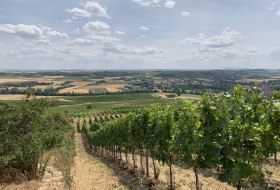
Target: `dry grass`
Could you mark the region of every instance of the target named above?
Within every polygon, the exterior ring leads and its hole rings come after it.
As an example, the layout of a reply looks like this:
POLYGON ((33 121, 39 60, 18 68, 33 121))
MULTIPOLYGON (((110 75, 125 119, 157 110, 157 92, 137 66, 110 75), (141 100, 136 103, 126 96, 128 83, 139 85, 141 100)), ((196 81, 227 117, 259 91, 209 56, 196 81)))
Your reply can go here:
POLYGON ((31 181, 23 182, 19 184, 0 184, 0 189, 3 190, 37 190, 40 186, 41 188, 41 182, 37 180, 33 180, 31 181))

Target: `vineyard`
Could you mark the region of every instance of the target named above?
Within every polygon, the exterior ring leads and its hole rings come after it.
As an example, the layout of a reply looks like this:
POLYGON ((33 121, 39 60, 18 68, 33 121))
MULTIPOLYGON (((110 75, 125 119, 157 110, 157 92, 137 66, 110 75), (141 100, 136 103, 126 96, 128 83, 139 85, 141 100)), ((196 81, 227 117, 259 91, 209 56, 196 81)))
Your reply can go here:
POLYGON ((124 108, 120 109, 116 108, 106 111, 97 111, 94 115, 86 116, 78 121, 77 126, 78 132, 83 132, 86 136, 92 150, 97 155, 118 159, 127 170, 130 164, 133 168, 130 172, 134 173, 137 167, 145 177, 149 187, 155 186, 160 174, 159 163, 169 166, 166 172, 168 189, 177 189, 174 167, 181 164, 194 171, 195 189, 202 189, 199 172, 209 171, 221 181, 240 189, 244 187, 257 189, 276 188, 280 186, 280 181, 270 179, 271 172, 266 167, 271 162, 271 157, 274 156, 274 162, 277 162, 277 152, 280 147, 280 123, 279 94, 272 97, 265 97, 258 87, 246 89, 238 85, 228 93, 223 93, 218 95, 210 94, 204 94, 199 102, 183 101, 179 104, 171 103, 165 106, 154 104, 148 107, 138 109, 124 108))
POLYGON ((107 109, 109 108, 103 109, 97 109, 93 112, 88 113, 87 115, 85 114, 77 114, 79 121, 78 123, 80 123, 80 120, 83 120, 83 123, 90 126, 94 123, 100 123, 107 122, 111 120, 117 119, 125 116, 129 113, 130 113, 134 112, 140 108, 141 107, 114 107, 116 108, 107 109), (81 119, 82 118, 84 119, 81 119))

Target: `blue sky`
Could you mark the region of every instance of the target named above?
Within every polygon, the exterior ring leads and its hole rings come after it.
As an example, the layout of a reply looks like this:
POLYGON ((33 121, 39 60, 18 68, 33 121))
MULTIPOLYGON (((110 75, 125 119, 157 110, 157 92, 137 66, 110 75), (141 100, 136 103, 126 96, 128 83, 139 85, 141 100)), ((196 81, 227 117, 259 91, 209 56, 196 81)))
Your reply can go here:
POLYGON ((0 69, 213 69, 236 68, 280 68, 280 0, 0 0, 0 69))

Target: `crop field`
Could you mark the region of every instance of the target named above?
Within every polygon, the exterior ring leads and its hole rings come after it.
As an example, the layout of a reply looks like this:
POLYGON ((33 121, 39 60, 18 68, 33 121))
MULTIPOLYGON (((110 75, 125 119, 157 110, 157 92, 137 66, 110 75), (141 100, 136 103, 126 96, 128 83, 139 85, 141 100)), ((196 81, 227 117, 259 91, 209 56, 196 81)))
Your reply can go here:
POLYGON ((66 88, 59 91, 59 93, 63 94, 64 93, 80 93, 85 94, 91 92, 89 91, 97 92, 101 92, 99 93, 106 92, 118 92, 123 90, 126 85, 122 84, 117 84, 99 85, 89 85, 92 83, 84 82, 74 82, 69 84, 74 86, 72 87, 66 88))
MULTIPOLYGON (((77 131, 70 139, 75 140, 76 152, 76 157, 72 158, 74 165, 69 167, 78 172, 73 174, 75 185, 89 189, 89 184, 94 181, 100 189, 112 189, 111 187, 120 187, 116 189, 126 189, 126 184, 141 189, 149 189, 151 185, 155 189, 166 189, 172 183, 176 189, 196 189, 197 183, 204 189, 234 189, 238 186, 244 185, 244 189, 256 189, 255 186, 251 187, 247 179, 256 179, 251 169, 256 169, 257 173, 262 170, 258 165, 254 165, 259 158, 255 153, 266 158, 261 163, 272 173, 264 178, 264 184, 255 183, 255 185, 270 186, 276 189, 279 185, 279 164, 275 162, 275 150, 270 146, 275 146, 278 150, 279 136, 275 136, 275 142, 272 137, 274 128, 266 128, 270 130, 263 130, 262 126, 274 126, 279 121, 279 93, 260 100, 261 94, 257 96, 248 89, 240 85, 228 92, 234 96, 225 96, 217 91, 203 89, 203 85, 208 87, 213 85, 213 89, 217 89, 219 85, 224 86, 223 82, 202 77, 197 77, 187 81, 174 78, 157 77, 156 73, 138 73, 133 75, 140 78, 131 78, 131 76, 115 77, 93 76, 34 75, 18 77, 2 76, 0 100, 0 105, 8 105, 16 109, 17 105, 34 101, 39 103, 42 98, 55 100, 57 104, 45 108, 45 113, 50 123, 63 116, 72 125, 71 129, 77 131), (244 159, 237 154, 221 150, 217 159, 213 160, 216 156, 201 155, 204 159, 190 162, 189 158, 196 159, 195 154, 201 154, 206 150, 211 149, 212 140, 206 139, 216 139, 220 143, 218 147, 228 150, 232 147, 247 150, 247 145, 243 147, 244 142, 248 143, 248 147, 253 145, 249 143, 264 143, 260 146, 265 148, 256 152, 243 164, 238 161, 244 159), (244 131, 238 128, 244 124, 238 123, 232 126, 232 121, 241 123, 240 118, 245 116, 249 118, 243 126, 250 126, 252 121, 259 129, 251 128, 247 132, 264 140, 260 141, 254 138, 243 141, 228 136, 234 136, 243 137, 244 131), (254 114, 262 114, 263 119, 258 122, 254 120, 250 121, 252 112, 248 111, 247 107, 253 107, 254 100, 261 102, 257 105, 267 105, 261 109, 256 109, 254 114), (30 101, 21 101, 27 98, 27 93, 16 94, 15 88, 22 90, 38 89, 31 96, 30 101), (239 162, 229 164, 221 158, 233 158, 239 162), (106 182, 111 182, 108 187, 95 178, 101 178, 106 182), (209 92, 208 96, 200 96, 198 90, 209 92), (123 89, 140 89, 145 91, 125 91, 118 93, 123 89), (227 130, 221 130, 220 122, 226 123, 227 130), (210 121, 215 129, 212 133, 207 125, 210 121), (232 116, 231 110, 236 109, 236 103, 240 109, 234 111, 237 113, 232 116), (242 165, 245 169, 246 177, 239 169, 242 165), (236 181, 232 180, 232 175, 242 179, 236 181), (221 132, 223 139, 219 139, 220 135, 213 132, 221 132), (89 169, 89 173, 85 178, 84 171, 89 169), (222 177, 227 176, 223 180, 218 172, 224 172, 222 177), (35 93, 49 91, 47 95, 35 93), (15 94, 5 94, 7 89, 15 94), (93 149, 85 150, 89 144, 93 149), (120 183, 117 177, 121 178, 124 183, 120 183), (247 98, 245 106, 242 98, 247 98), (220 167, 221 163, 229 168, 220 167), (98 92, 103 95, 94 94, 91 92, 98 92), (183 140, 186 146, 179 144, 183 140), (268 150, 268 155, 261 150, 268 150), (224 144, 224 139, 227 139, 228 143, 224 144), (54 119, 49 119, 52 113, 54 119), (270 120, 272 116, 276 122, 270 120), (208 169, 203 168, 206 163, 208 169), (240 92, 245 93, 241 97, 240 92), (239 96, 238 100, 233 98, 239 96), (135 181, 140 181, 136 185, 135 181)), ((277 88, 277 80, 273 80, 273 85, 277 88)), ((256 78, 247 80, 258 81, 264 81, 256 78)), ((26 107, 21 107, 23 114, 26 107)), ((271 79, 263 79, 268 83, 271 79)))
POLYGON ((183 99, 193 100, 197 100, 201 99, 201 96, 200 95, 186 94, 182 94, 179 96, 175 95, 177 94, 171 93, 156 93, 152 95, 160 97, 164 99, 180 99, 185 100, 183 99))
POLYGON ((72 87, 66 88, 59 91, 60 94, 69 93, 73 93, 88 94, 89 92, 89 90, 84 88, 81 86, 74 86, 72 87))
POLYGON ((0 85, 7 84, 11 84, 10 88, 16 87, 18 89, 24 89, 17 86, 18 83, 27 82, 33 82, 42 83, 39 85, 35 85, 30 88, 37 89, 44 89, 53 88, 55 89, 61 87, 61 83, 62 84, 67 81, 59 80, 56 79, 60 79, 64 76, 45 76, 43 77, 36 77, 38 78, 26 77, 17 78, 9 77, 0 77, 0 85), (15 84, 15 86, 12 86, 12 84, 15 84))
MULTIPOLYGON (((21 100, 26 99, 26 95, 17 94, 13 94, 1 95, 0 93, 0 101, 9 101, 14 100, 12 101, 17 101, 21 100)), ((44 96, 35 96, 33 97, 40 98, 48 98, 60 100, 62 100, 60 101, 66 100, 60 97, 52 96, 54 97, 44 96)))
MULTIPOLYGON (((167 101, 157 97, 153 96, 149 94, 121 94, 119 95, 111 95, 89 96, 84 96, 70 97, 64 96, 63 99, 65 101, 59 101, 59 106, 54 109, 60 110, 65 112, 69 112, 69 114, 81 114, 90 113, 94 110, 101 110, 113 108, 118 107, 141 107, 155 103, 163 103, 167 101)), ((60 98, 55 98, 58 99, 60 98)))
POLYGON ((12 83, 17 82, 21 82, 30 81, 31 79, 17 78, 0 78, 0 83, 4 83, 11 82, 12 83))

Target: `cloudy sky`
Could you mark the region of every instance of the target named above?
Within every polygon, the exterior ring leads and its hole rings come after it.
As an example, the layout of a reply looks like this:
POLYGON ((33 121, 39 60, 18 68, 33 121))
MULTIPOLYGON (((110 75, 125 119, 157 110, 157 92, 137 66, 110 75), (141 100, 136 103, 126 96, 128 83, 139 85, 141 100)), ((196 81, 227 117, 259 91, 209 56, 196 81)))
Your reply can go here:
POLYGON ((236 68, 280 68, 280 0, 0 0, 0 69, 213 69, 236 68))

